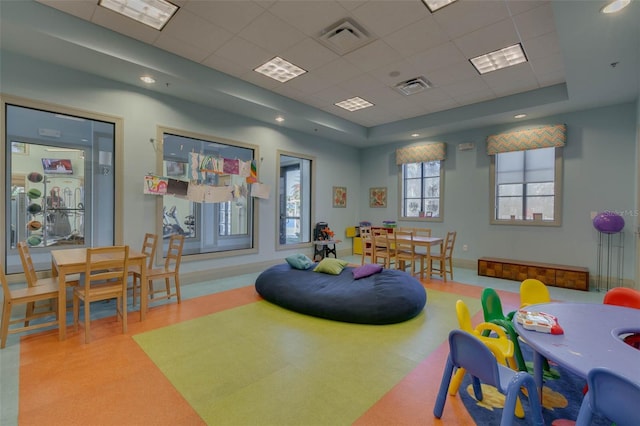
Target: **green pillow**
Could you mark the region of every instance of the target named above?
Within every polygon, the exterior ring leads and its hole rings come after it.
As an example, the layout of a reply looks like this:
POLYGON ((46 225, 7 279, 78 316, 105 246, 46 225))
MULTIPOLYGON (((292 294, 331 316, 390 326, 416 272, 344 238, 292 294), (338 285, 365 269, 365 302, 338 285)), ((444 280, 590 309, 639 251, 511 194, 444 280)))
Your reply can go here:
POLYGON ((340 274, 344 268, 348 263, 347 261, 333 258, 325 258, 315 267, 314 271, 317 272, 325 273, 329 274, 336 275, 340 274))
POLYGON ((303 254, 296 254, 289 256, 285 259, 289 265, 293 268, 303 270, 309 269, 314 263, 310 258, 303 254))

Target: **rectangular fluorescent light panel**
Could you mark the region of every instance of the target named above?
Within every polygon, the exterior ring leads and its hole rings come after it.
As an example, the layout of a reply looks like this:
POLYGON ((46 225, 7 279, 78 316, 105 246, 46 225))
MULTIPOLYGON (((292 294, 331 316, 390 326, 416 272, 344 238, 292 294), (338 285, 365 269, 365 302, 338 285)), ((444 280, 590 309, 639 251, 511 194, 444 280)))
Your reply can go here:
POLYGON ((307 71, 279 57, 274 57, 274 58, 253 70, 257 72, 283 83, 307 72, 307 71))
POLYGON ((352 112, 358 110, 373 106, 375 105, 359 97, 355 97, 333 104, 342 108, 352 112))
POLYGON ((478 72, 482 74, 519 64, 527 61, 527 59, 520 43, 470 59, 471 62, 478 72))
POLYGON ((169 20, 178 10, 178 6, 164 0, 100 0, 98 4, 101 6, 128 17, 153 28, 157 30, 161 30, 169 20))
POLYGON ((457 0, 422 0, 425 5, 430 11, 432 13, 456 1, 457 0))

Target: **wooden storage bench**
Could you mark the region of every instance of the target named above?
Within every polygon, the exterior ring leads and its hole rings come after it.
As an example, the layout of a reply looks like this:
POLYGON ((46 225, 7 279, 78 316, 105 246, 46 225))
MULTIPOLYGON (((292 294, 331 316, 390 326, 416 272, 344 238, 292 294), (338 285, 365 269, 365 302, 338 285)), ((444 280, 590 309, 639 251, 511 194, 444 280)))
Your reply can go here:
POLYGON ((589 287, 589 272, 587 268, 555 264, 515 260, 487 257, 483 257, 478 260, 478 275, 520 281, 530 278, 538 279, 547 285, 565 288, 576 289, 588 291, 589 287))

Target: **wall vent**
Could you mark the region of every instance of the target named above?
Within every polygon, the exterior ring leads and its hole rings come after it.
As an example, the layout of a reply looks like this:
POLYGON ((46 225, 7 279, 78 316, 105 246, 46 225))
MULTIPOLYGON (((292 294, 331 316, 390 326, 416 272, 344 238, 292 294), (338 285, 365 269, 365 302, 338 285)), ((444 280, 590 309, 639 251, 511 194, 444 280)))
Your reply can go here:
POLYGON ((425 77, 417 77, 397 84, 395 87, 399 92, 407 96, 421 92, 433 86, 425 77))
POLYGON ((341 20, 322 31, 318 37, 318 41, 336 53, 342 56, 364 46, 374 40, 364 28, 351 19, 347 18, 341 20))

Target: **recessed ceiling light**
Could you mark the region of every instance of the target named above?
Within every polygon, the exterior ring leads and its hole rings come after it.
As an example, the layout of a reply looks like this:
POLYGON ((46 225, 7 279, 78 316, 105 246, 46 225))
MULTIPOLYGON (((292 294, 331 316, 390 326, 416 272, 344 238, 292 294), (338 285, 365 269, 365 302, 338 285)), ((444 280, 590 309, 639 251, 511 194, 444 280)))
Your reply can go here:
POLYGON ((139 79, 145 83, 150 84, 152 84, 156 82, 156 80, 152 77, 147 75, 139 77, 141 78, 139 79))
POLYGON ((519 64, 527 61, 527 59, 520 43, 513 45, 470 59, 471 62, 478 72, 482 74, 519 64))
POLYGON ((375 105, 359 97, 355 97, 333 104, 342 108, 352 112, 358 110, 373 106, 375 105))
POLYGON ((421 135, 418 133, 415 133, 411 134, 411 137, 418 137, 421 135))
POLYGON ((281 116, 279 116, 275 118, 275 121, 279 122, 283 122, 286 120, 281 116))
POLYGON ((514 115, 514 118, 519 119, 524 118, 528 115, 527 114, 521 113, 519 114, 514 115))
POLYGON ((307 71, 279 57, 274 57, 274 58, 253 70, 257 72, 283 83, 307 72, 307 71))
POLYGON ((432 13, 456 1, 457 0, 422 0, 425 5, 429 10, 432 13))
POLYGON ((631 0, 615 0, 611 1, 601 9, 601 13, 608 14, 614 13, 619 11, 621 10, 630 4, 631 0))
POLYGON ((98 4, 101 6, 128 17, 157 30, 161 30, 169 20, 178 10, 178 6, 164 0, 100 0, 98 4))

